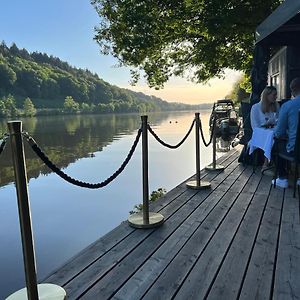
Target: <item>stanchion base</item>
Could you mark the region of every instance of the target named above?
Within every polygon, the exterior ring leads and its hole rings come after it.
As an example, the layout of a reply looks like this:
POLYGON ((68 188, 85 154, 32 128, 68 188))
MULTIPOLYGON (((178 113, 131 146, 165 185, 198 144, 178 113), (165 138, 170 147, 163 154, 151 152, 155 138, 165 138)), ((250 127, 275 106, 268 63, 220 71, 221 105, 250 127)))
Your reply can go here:
POLYGON ((205 169, 209 171, 220 171, 225 169, 225 167, 221 165, 217 165, 217 163, 214 168, 213 164, 211 164, 205 167, 205 169))
MULTIPOLYGON (((57 285, 46 283, 44 284, 38 284, 38 288, 39 300, 48 300, 46 299, 53 300, 62 300, 66 299, 66 294, 65 290, 61 287, 57 285)), ((28 299, 27 294, 27 288, 23 288, 6 298, 6 300, 26 300, 28 299)))
POLYGON ((158 213, 149 212, 149 223, 144 223, 143 215, 142 211, 141 213, 136 213, 130 216, 129 217, 128 219, 129 225, 135 228, 141 228, 145 229, 148 228, 152 228, 157 227, 163 224, 164 220, 164 216, 158 213))
POLYGON ((204 189, 210 188, 211 186, 210 182, 204 181, 200 181, 200 185, 197 184, 197 181, 190 181, 186 183, 186 186, 190 188, 199 190, 204 189))

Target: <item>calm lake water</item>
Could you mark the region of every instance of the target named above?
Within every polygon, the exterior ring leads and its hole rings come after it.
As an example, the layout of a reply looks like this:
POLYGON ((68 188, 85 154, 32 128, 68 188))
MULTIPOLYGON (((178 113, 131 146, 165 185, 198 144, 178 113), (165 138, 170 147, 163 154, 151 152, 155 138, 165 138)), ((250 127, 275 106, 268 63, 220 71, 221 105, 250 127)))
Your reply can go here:
MULTIPOLYGON (((141 140, 130 162, 122 173, 106 187, 96 190, 77 187, 65 181, 50 171, 25 143, 26 162, 29 182, 29 191, 37 265, 37 272, 39 281, 80 251, 128 218, 129 212, 137 204, 142 202, 141 140)), ((93 115, 42 117, 23 120, 23 129, 28 131, 42 149, 55 164, 72 177, 84 181, 94 183, 103 181, 117 170, 128 154, 140 126, 140 115, 134 115, 93 115)), ((0 157, 0 284, 0 299, 25 286, 17 203, 12 165, 10 143, 0 157)), ((180 148, 174 150, 161 146, 149 133, 149 192, 162 187, 168 191, 195 173, 195 140, 194 131, 180 148)), ((194 112, 165 113, 149 114, 149 123, 161 139, 171 144, 177 144, 187 132, 194 118, 194 112)), ((201 167, 208 165, 212 160, 211 146, 207 149, 201 143, 201 167)), ((207 139, 209 134, 208 127, 209 111, 202 111, 201 118, 207 139)), ((6 122, 0 120, 0 136, 7 131, 6 122)))

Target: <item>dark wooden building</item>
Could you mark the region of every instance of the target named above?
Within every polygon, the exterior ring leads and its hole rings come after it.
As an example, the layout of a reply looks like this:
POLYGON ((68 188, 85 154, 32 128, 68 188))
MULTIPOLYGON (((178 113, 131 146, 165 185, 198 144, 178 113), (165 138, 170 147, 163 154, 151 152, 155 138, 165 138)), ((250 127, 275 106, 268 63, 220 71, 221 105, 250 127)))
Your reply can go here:
POLYGON ((286 0, 268 17, 256 28, 256 41, 255 45, 253 66, 251 74, 252 91, 250 99, 250 103, 242 103, 242 112, 244 120, 244 135, 240 143, 245 145, 250 140, 252 133, 249 116, 252 105, 259 101, 261 93, 267 84, 277 86, 278 94, 278 100, 289 99, 291 96, 289 86, 292 79, 296 77, 300 77, 300 0, 286 0))
POLYGON ((289 84, 293 78, 300 76, 300 1, 288 0, 281 5, 262 23, 257 27, 256 34, 256 46, 266 48, 266 52, 270 51, 271 58, 268 64, 268 84, 277 86, 279 99, 285 99, 290 97, 289 84))
MULTIPOLYGON (((300 76, 300 1, 290 0, 286 0, 267 18, 256 28, 256 50, 255 54, 260 51, 260 55, 256 55, 254 62, 254 67, 262 72, 266 72, 266 74, 260 74, 259 79, 266 81, 263 83, 256 82, 258 78, 252 78, 252 84, 258 84, 262 90, 266 84, 277 86, 279 100, 288 98, 290 97, 289 84, 293 78, 300 76), (262 65, 268 65, 268 68, 262 68, 262 65)), ((254 102, 257 95, 253 95, 252 99, 254 102)), ((256 86, 254 86, 254 91, 259 91, 256 86)), ((254 71, 254 77, 256 75, 254 71)))

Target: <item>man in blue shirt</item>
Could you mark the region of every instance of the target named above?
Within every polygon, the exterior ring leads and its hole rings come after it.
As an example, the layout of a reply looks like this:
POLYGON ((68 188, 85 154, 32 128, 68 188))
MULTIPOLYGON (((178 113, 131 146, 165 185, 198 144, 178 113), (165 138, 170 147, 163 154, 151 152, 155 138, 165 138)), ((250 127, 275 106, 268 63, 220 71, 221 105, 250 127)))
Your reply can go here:
MULTIPOLYGON (((293 152, 295 147, 297 127, 298 121, 298 113, 300 109, 300 78, 296 78, 291 81, 290 85, 291 93, 294 98, 291 100, 283 104, 280 110, 277 124, 275 128, 275 136, 283 139, 278 141, 277 147, 279 152, 293 157, 293 152)), ((284 188, 288 188, 287 172, 286 167, 287 161, 279 157, 278 160, 278 166, 279 176, 276 180, 276 186, 284 188)), ((273 185, 275 180, 272 180, 273 185)))

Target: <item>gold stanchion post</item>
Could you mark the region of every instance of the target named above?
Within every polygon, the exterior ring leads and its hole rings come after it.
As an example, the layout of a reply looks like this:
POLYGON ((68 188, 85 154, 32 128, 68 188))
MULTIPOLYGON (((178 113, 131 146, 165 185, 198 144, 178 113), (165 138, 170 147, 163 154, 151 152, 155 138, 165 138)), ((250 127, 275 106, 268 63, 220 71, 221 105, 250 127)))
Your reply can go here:
POLYGON ((141 116, 142 126, 142 155, 143 177, 143 212, 139 213, 132 214, 128 219, 130 226, 137 228, 151 228, 159 226, 163 224, 164 220, 164 216, 158 213, 149 212, 149 193, 148 170, 148 125, 147 116, 141 116))
POLYGON ((186 184, 187 187, 194 189, 203 189, 210 188, 211 186, 210 182, 205 181, 201 181, 200 170, 200 140, 199 136, 200 124, 200 120, 199 113, 195 113, 195 127, 196 155, 196 180, 194 181, 188 181, 186 184))
POLYGON ((216 163, 216 115, 214 111, 213 114, 214 117, 213 122, 213 133, 212 131, 213 136, 212 145, 213 155, 213 159, 212 164, 209 165, 205 167, 206 170, 211 171, 221 171, 225 169, 224 166, 217 164, 216 163))
POLYGON ((66 293, 64 289, 53 284, 41 284, 37 285, 36 266, 35 260, 34 245, 32 233, 31 215, 28 192, 28 185, 23 142, 22 135, 22 121, 13 121, 7 123, 9 129, 15 177, 15 181, 17 194, 18 206, 20 226, 22 242, 24 266, 25 270, 26 287, 18 291, 6 298, 8 300, 27 300, 49 299, 62 300, 66 298, 66 293))

